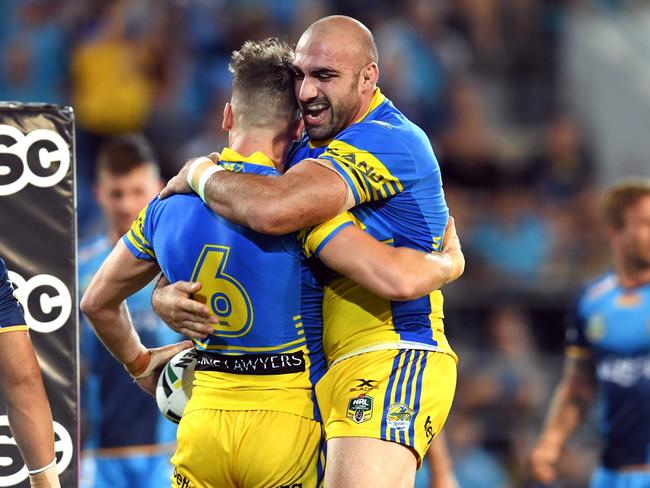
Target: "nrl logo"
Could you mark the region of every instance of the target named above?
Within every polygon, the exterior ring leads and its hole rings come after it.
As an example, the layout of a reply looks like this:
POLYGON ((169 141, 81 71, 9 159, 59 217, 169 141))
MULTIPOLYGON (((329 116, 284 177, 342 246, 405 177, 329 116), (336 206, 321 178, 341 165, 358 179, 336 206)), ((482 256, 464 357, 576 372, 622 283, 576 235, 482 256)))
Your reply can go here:
POLYGON ((372 418, 373 402, 373 398, 362 394, 357 397, 351 398, 349 401, 346 417, 358 424, 368 421, 372 418))

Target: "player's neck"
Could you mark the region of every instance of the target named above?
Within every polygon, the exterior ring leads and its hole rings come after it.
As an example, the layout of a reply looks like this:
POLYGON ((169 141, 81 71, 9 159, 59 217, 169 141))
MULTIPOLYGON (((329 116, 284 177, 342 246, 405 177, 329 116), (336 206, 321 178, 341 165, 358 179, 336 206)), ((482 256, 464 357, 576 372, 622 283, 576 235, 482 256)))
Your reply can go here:
POLYGON ((641 267, 628 262, 624 258, 615 256, 614 260, 616 272, 620 283, 624 288, 634 288, 645 284, 650 283, 650 267, 641 267))
POLYGON ((354 115, 348 126, 358 121, 367 114, 371 105, 376 91, 376 87, 372 91, 362 97, 362 102, 358 110, 354 115))
POLYGON ((272 160, 275 167, 279 172, 284 172, 284 159, 290 142, 287 137, 281 137, 271 131, 256 129, 256 130, 237 132, 230 132, 230 148, 243 156, 249 156, 258 151, 262 153, 272 160))

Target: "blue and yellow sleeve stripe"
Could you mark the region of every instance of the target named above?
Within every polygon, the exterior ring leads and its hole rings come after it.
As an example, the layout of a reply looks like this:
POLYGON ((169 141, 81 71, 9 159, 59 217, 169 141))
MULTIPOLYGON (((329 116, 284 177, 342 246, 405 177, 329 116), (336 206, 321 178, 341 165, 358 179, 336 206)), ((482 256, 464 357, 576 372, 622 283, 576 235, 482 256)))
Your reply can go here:
POLYGON ((151 245, 145 237, 144 232, 144 224, 148 207, 148 205, 143 208, 127 233, 123 236, 123 242, 136 258, 151 261, 157 259, 151 245))
POLYGON ((318 256, 322 250, 331 239, 343 229, 348 226, 355 224, 355 220, 350 212, 344 212, 333 218, 300 234, 300 238, 304 252, 307 257, 318 256))
POLYGON ((17 331, 26 331, 30 328, 26 325, 12 325, 10 326, 0 327, 0 334, 3 333, 17 331))
POLYGON ((372 153, 340 140, 334 140, 328 146, 326 150, 320 157, 329 161, 336 172, 343 178, 350 188, 357 204, 385 199, 395 195, 403 190, 403 186, 399 179, 393 175, 381 161, 372 153))

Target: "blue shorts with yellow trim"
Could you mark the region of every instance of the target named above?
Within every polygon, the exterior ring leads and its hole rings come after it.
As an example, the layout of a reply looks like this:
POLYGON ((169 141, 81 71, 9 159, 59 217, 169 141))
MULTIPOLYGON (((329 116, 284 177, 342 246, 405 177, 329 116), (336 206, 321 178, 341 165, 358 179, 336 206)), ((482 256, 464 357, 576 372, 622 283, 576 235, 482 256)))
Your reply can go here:
POLYGON ((430 350, 381 350, 353 356, 333 365, 315 387, 327 440, 338 437, 364 437, 396 442, 412 449, 417 454, 419 466, 433 438, 442 429, 451 407, 456 385, 456 360, 449 355, 430 350))
POLYGON ((199 409, 183 415, 177 431, 178 447, 171 461, 174 466, 171 487, 176 488, 219 488, 228 487, 251 488, 307 488, 319 486, 323 474, 322 437, 320 424, 314 420, 283 412, 256 410, 231 411, 225 410, 199 409))

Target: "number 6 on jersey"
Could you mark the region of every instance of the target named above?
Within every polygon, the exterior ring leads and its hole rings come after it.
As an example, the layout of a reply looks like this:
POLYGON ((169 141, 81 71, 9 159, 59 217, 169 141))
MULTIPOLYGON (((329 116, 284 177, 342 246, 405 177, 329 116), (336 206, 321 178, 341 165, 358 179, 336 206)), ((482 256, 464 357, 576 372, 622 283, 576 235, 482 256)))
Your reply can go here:
POLYGON ((209 305, 216 316, 220 319, 218 323, 212 324, 215 329, 215 336, 232 337, 239 337, 248 333, 253 323, 253 310, 251 301, 243 286, 233 277, 227 274, 225 270, 228 260, 230 251, 230 247, 215 245, 205 245, 197 261, 191 280, 202 282, 202 289, 194 295, 195 299, 209 305))

